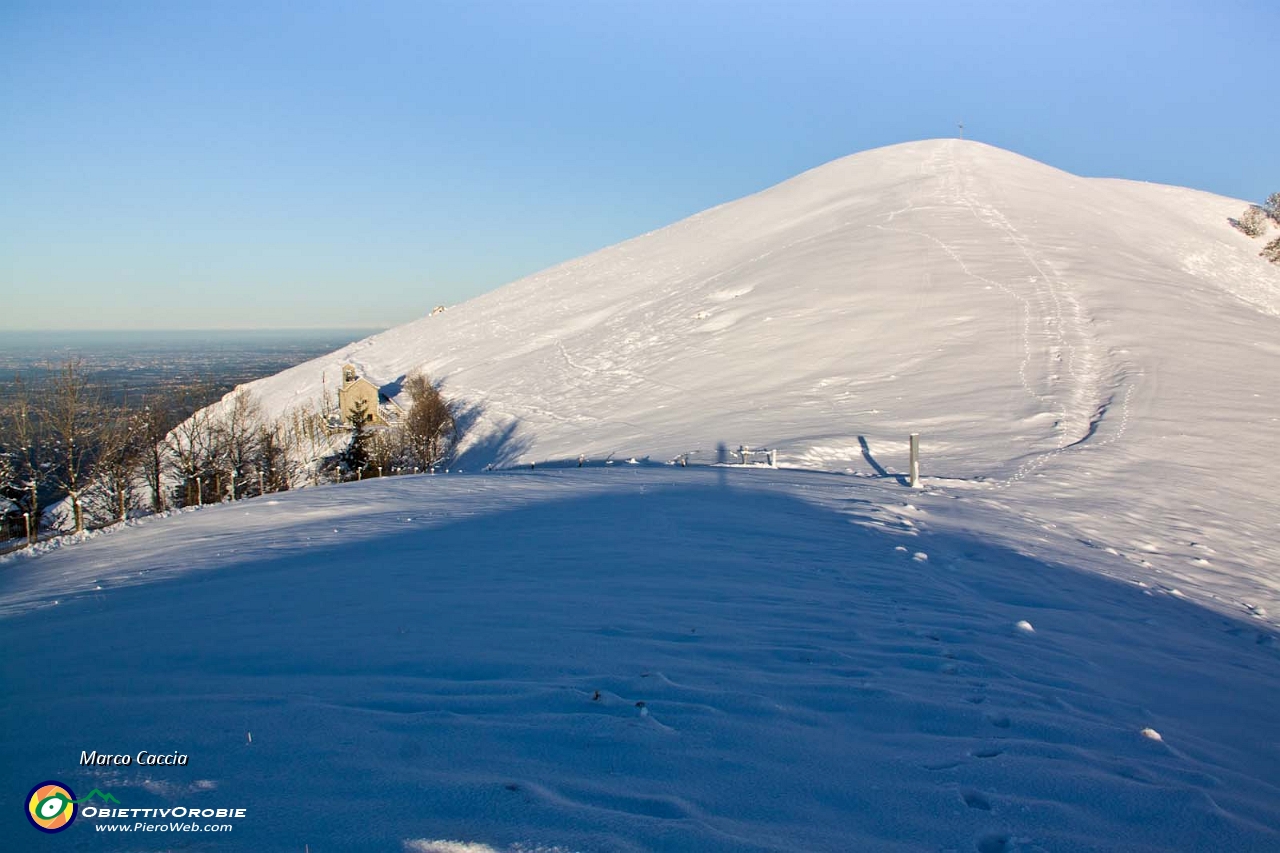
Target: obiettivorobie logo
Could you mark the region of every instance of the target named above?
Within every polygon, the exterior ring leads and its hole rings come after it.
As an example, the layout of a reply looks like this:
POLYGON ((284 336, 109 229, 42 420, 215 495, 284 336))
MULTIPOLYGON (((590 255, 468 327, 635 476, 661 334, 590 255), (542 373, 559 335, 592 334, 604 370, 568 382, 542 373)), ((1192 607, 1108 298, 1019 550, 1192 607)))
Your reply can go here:
POLYGON ((83 798, 77 799, 69 787, 55 780, 48 780, 33 787, 27 798, 27 816, 30 823, 38 830, 48 833, 61 832, 70 826, 75 819, 77 812, 76 806, 97 797, 108 803, 120 803, 115 797, 96 788, 83 798))
POLYGON ((193 806, 143 807, 123 807, 114 795, 96 788, 78 800, 70 787, 56 780, 48 780, 33 787, 26 798, 26 814, 33 827, 45 833, 57 833, 66 829, 79 817, 92 819, 93 830, 101 832, 172 832, 193 833, 230 832, 235 828, 233 823, 179 823, 170 819, 188 819, 211 818, 224 820, 246 818, 248 809, 244 808, 206 808, 193 806), (102 802, 98 805, 89 804, 94 798, 102 802))

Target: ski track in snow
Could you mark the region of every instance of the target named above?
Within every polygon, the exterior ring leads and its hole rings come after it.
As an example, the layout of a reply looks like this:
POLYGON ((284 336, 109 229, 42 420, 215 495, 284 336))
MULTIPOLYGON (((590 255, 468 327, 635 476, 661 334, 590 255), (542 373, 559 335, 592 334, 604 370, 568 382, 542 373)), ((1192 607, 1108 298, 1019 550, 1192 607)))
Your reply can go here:
MULTIPOLYGON (((920 164, 921 180, 917 192, 922 192, 933 180, 940 184, 938 195, 927 204, 913 203, 885 215, 885 223, 870 226, 879 229, 918 236, 935 244, 956 262, 966 276, 1003 292, 1017 303, 1021 319, 1021 345, 1023 356, 1019 369, 1019 382, 1032 400, 1054 408, 1057 446, 1048 452, 1034 454, 1022 462, 1013 474, 996 485, 1005 489, 1035 472, 1060 453, 1089 439, 1097 425, 1091 416, 1104 407, 1100 400, 1109 392, 1102 382, 1096 345, 1087 332, 1089 322, 1082 305, 1053 267, 1036 258, 1031 241, 1019 232, 995 206, 976 202, 957 164, 953 146, 936 149, 931 157, 920 164), (974 273, 958 249, 929 232, 888 225, 901 215, 941 207, 963 207, 978 221, 999 232, 1018 249, 1036 274, 1025 280, 1032 285, 1030 294, 1019 293, 1014 284, 974 273), (1037 355, 1047 358, 1047 375, 1041 379, 1049 390, 1040 392, 1031 378, 1033 360, 1037 355), (1051 371, 1065 359, 1062 367, 1069 379, 1066 389, 1054 390, 1062 378, 1051 371), (1033 342, 1033 327, 1051 339, 1046 347, 1033 342), (1064 303, 1070 307, 1064 315, 1064 303)), ((1122 400, 1122 422, 1126 424, 1132 389, 1126 388, 1122 400)), ((1106 443, 1117 441, 1124 432, 1120 428, 1106 443)))

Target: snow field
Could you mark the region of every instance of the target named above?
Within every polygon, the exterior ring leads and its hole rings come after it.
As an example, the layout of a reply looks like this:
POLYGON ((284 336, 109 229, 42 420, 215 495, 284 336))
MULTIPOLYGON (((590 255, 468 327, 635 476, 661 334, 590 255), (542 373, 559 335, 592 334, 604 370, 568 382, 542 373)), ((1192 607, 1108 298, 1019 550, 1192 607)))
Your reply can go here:
MULTIPOLYGON (((932 491, 910 493, 880 482, 805 472, 631 466, 445 477, 405 477, 304 491, 186 514, 9 565, 1 592, 7 717, 25 722, 0 742, 0 766, 11 789, 35 773, 112 790, 126 804, 165 805, 188 780, 179 769, 77 768, 80 749, 180 748, 219 795, 288 805, 219 839, 217 850, 450 850, 432 838, 498 851, 1067 850, 1275 849, 1280 761, 1271 736, 1280 683, 1272 634, 1173 596, 1020 554, 945 523, 954 499, 932 491)), ((27 831, 14 812, 1 832, 27 831)), ((214 795, 183 788, 183 803, 214 795)))

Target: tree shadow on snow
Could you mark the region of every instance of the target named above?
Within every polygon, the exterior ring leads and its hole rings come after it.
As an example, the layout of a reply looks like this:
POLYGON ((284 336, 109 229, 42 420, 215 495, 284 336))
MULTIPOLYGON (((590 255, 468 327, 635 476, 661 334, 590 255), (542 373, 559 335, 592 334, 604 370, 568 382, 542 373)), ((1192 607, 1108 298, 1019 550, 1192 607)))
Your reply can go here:
POLYGON ((465 441, 470 437, 470 441, 454 460, 455 467, 465 470, 474 471, 505 467, 515 464, 527 451, 530 446, 530 439, 519 434, 519 421, 513 420, 492 427, 483 403, 470 403, 462 406, 456 415, 458 434, 465 441), (487 428, 487 432, 477 438, 476 432, 487 428))

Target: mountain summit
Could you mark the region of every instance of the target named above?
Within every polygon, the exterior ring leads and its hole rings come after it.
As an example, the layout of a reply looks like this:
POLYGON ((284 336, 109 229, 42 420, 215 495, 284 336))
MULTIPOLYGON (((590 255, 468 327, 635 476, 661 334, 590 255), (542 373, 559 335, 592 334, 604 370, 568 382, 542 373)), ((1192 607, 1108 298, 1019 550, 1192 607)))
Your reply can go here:
POLYGON ((394 394, 401 376, 423 367, 473 412, 459 465, 464 469, 605 456, 713 461, 717 443, 777 448, 779 464, 870 475, 904 469, 907 433, 923 434, 926 474, 941 481, 1000 491, 1024 485, 1014 506, 1149 563, 1169 547, 1163 522, 1175 516, 1186 541, 1218 540, 1244 564, 1280 557, 1269 518, 1280 517, 1267 470, 1221 456, 1225 447, 1275 446, 1280 438, 1280 407, 1269 392, 1280 372, 1280 268, 1258 257, 1260 245, 1229 226, 1246 203, 1193 190, 1110 179, 1082 178, 983 143, 948 139, 901 144, 844 157, 757 193, 521 280, 248 386, 274 413, 317 398, 346 362, 394 394), (1133 523, 1110 523, 1102 537, 1095 517, 1102 503, 1122 507, 1133 523))

